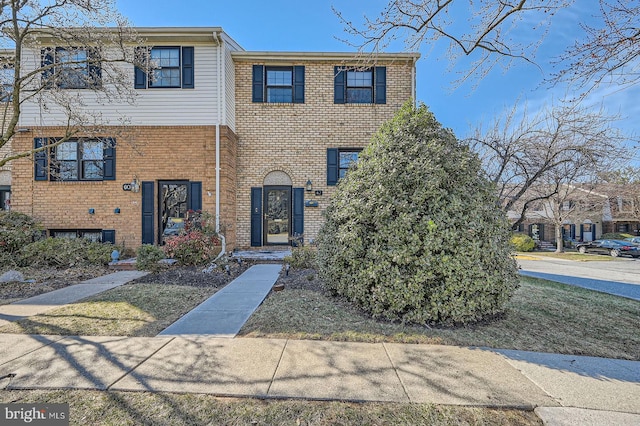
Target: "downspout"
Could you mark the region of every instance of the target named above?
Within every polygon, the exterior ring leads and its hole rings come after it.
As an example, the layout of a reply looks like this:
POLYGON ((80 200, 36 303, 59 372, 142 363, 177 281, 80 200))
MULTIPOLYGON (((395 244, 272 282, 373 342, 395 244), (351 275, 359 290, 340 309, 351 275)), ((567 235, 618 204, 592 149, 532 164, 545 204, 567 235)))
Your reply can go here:
POLYGON ((223 47, 222 38, 218 31, 213 34, 217 41, 217 75, 218 79, 217 108, 217 118, 215 136, 216 140, 215 155, 215 226, 216 232, 220 238, 222 246, 221 251, 214 261, 216 261, 226 253, 226 239, 220 232, 220 127, 222 120, 223 114, 222 110, 224 93, 223 74, 224 70, 222 66, 222 61, 224 56, 222 52, 223 47))

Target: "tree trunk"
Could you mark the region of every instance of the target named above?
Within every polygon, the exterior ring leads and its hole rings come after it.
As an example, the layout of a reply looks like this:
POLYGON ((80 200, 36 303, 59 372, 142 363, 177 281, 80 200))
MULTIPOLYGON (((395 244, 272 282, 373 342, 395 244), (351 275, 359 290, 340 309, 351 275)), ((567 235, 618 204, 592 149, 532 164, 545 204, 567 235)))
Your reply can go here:
POLYGON ((555 227, 555 234, 556 248, 555 252, 558 253, 562 253, 564 252, 564 248, 562 232, 562 226, 556 224, 555 227))

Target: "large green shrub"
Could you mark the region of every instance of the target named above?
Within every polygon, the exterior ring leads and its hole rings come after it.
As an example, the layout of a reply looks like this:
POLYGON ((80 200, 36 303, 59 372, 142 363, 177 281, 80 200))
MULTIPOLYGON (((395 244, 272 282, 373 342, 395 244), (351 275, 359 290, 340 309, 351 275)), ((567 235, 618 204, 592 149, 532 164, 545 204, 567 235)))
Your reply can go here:
POLYGON ((377 317, 425 324, 430 323, 456 324, 473 322, 501 312, 517 286, 517 267, 511 255, 509 223, 498 205, 494 188, 483 175, 479 159, 448 130, 442 127, 423 104, 416 108, 406 104, 393 120, 384 125, 361 154, 358 165, 341 180, 326 212, 326 220, 318 236, 318 254, 319 274, 333 292, 346 297, 377 317))
POLYGON ((98 242, 93 242, 87 239, 81 238, 72 239, 62 238, 48 238, 29 244, 21 250, 20 263, 25 266, 44 266, 63 267, 97 265, 107 265, 111 260, 111 254, 115 246, 98 242))
POLYGON ((514 234, 511 238, 511 243, 516 251, 521 252, 528 252, 532 251, 535 247, 535 241, 529 236, 525 234, 514 234))
POLYGON ((137 249, 136 254, 136 269, 141 270, 146 270, 153 271, 159 269, 159 261, 165 258, 165 253, 161 248, 154 245, 144 244, 137 249))
POLYGON ((31 217, 22 213, 1 211, 0 214, 0 252, 11 253, 16 253, 25 246, 41 238, 43 233, 43 229, 39 223, 31 217))

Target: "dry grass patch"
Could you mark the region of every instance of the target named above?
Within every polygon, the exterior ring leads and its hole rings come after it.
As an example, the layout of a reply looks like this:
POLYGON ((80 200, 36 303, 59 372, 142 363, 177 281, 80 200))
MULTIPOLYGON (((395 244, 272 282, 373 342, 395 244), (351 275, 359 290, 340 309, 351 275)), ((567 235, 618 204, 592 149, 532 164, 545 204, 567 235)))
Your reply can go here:
POLYGON ((246 337, 298 338, 374 342, 431 343, 538 351, 545 352, 640 360, 640 302, 579 288, 523 276, 522 284, 508 305, 505 314, 488 322, 465 327, 433 328, 375 320, 346 302, 330 297, 315 284, 307 290, 294 286, 270 295, 244 326, 240 334, 246 337))
POLYGON ((541 252, 527 253, 519 253, 516 255, 516 259, 529 260, 537 260, 536 256, 540 257, 560 259, 583 262, 598 261, 617 261, 621 260, 608 255, 598 254, 583 254, 576 252, 570 252, 570 251, 561 253, 549 252, 541 252))
POLYGON ((0 402, 39 403, 68 403, 70 407, 70 425, 100 424, 119 425, 292 425, 306 426, 343 425, 464 425, 513 425, 518 426, 539 425, 543 424, 532 411, 504 410, 423 404, 361 403, 306 401, 296 400, 269 400, 218 398, 208 395, 130 392, 66 391, 0 391, 0 402))
POLYGON ((99 336, 154 336, 216 291, 215 288, 168 285, 144 284, 128 284, 73 304, 38 315, 21 320, 0 328, 0 332, 9 333, 72 335, 99 336))

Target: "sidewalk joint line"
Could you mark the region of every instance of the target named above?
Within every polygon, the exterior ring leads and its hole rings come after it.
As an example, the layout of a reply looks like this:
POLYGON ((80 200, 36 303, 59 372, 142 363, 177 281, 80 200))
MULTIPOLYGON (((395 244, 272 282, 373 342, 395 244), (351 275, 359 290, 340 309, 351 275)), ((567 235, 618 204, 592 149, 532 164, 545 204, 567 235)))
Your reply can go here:
POLYGON ((271 388, 275 380, 275 378, 283 358, 284 354, 285 351, 289 341, 289 339, 286 339, 286 340, 279 358, 275 369, 266 392, 265 395, 268 396, 271 388))
POLYGON ((134 366, 124 373, 105 388, 105 391, 109 391, 114 385, 120 381, 125 377, 132 374, 139 366, 146 362, 152 357, 174 340, 177 338, 174 336, 169 339, 166 343, 162 345, 156 350, 144 359, 142 360, 134 366))
POLYGON ((386 355, 394 371, 394 372, 400 383, 402 385, 403 391, 407 399, 410 403, 413 402, 404 383, 402 379, 398 373, 398 370, 390 356, 389 352, 388 351, 384 342, 382 342, 382 345, 386 355))

